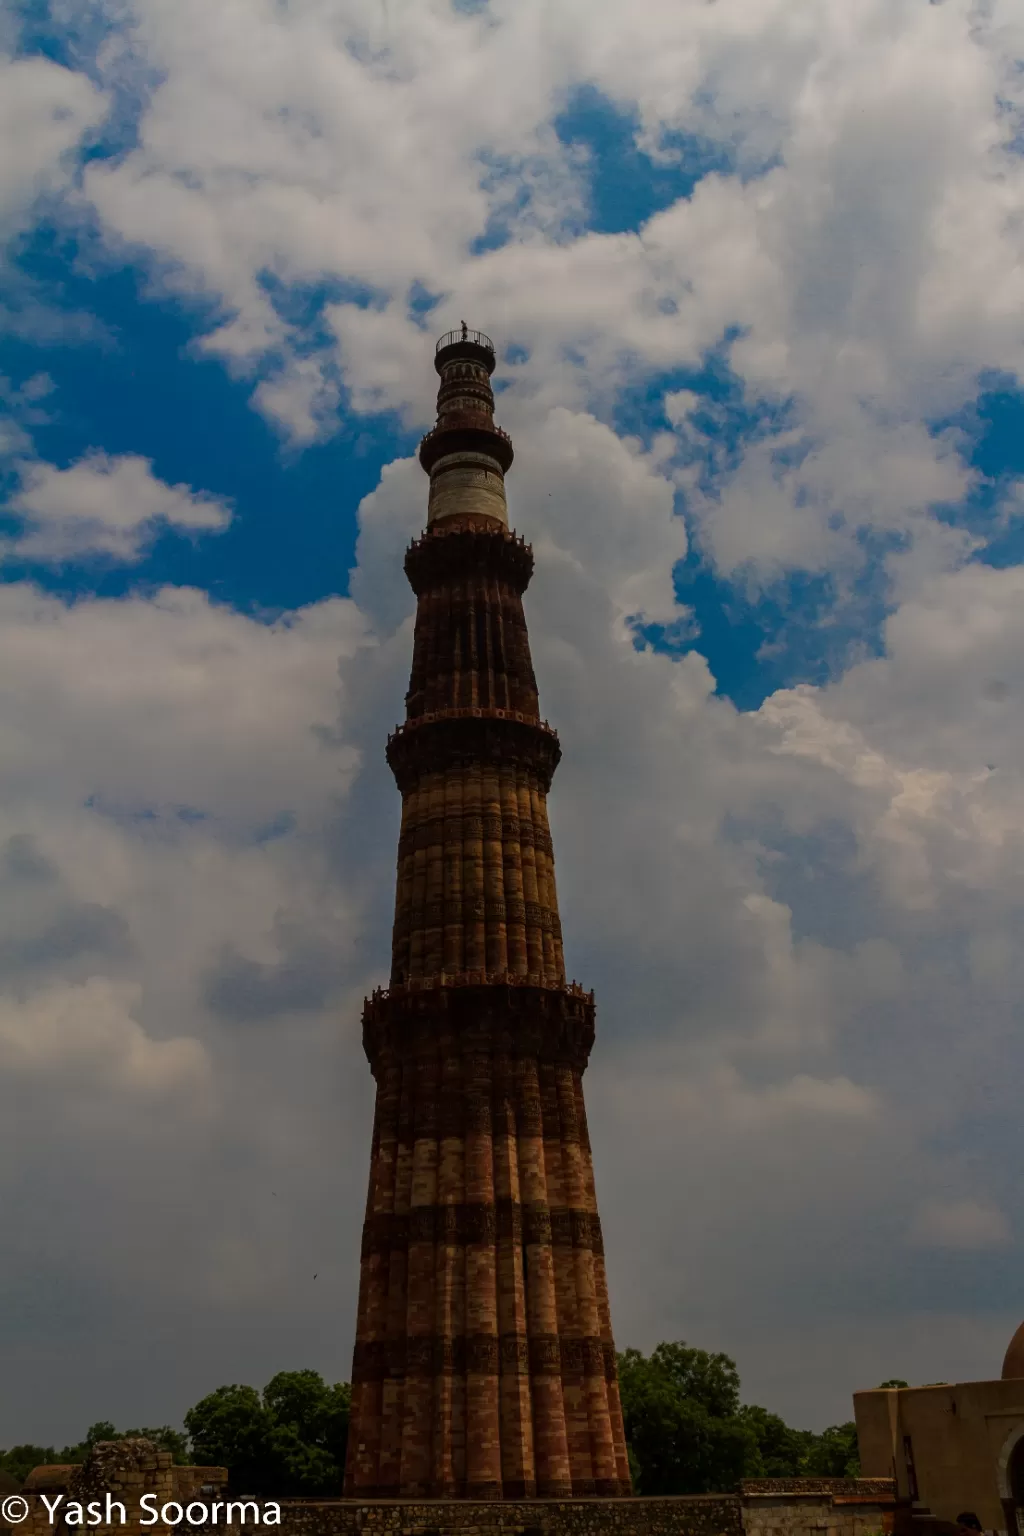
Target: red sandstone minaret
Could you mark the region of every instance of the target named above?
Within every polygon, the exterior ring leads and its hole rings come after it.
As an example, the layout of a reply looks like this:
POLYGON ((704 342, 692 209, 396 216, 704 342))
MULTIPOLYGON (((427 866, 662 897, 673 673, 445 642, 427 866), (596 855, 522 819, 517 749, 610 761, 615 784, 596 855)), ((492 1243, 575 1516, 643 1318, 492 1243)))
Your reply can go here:
POLYGON ((387 756, 403 798, 390 987, 367 1000, 363 1041, 378 1088, 364 1231, 345 1496, 506 1498, 626 1495, 631 1491, 581 1077, 594 1039, 594 997, 565 979, 546 798, 560 752, 556 735, 541 719, 521 599, 534 567, 531 549, 508 530, 504 477, 513 460, 511 441, 493 422, 493 344, 464 325, 437 344, 438 420, 420 445, 420 462, 430 476, 427 530, 408 550, 404 566, 418 602, 407 719, 388 741, 387 756))

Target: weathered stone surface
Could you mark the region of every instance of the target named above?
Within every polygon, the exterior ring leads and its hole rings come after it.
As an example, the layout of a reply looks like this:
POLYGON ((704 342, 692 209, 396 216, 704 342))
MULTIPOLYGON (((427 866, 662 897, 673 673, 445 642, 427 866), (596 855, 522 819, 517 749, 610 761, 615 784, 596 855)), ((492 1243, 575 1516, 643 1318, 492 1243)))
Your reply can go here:
POLYGON ((471 1500, 433 1501, 396 1500, 282 1501, 281 1530, 288 1536, 398 1536, 743 1536, 740 1501, 734 1496, 702 1495, 676 1498, 622 1498, 577 1500, 507 1499, 498 1504, 471 1500))
POLYGON ((112 1506, 113 1522, 86 1520, 86 1528, 103 1536, 142 1536, 143 1531, 168 1532, 168 1526, 153 1522, 140 1505, 142 1495, 152 1495, 158 1508, 176 1502, 185 1505, 196 1499, 206 1502, 222 1497, 229 1473, 222 1467, 173 1465, 171 1453, 160 1450, 145 1436, 95 1444, 84 1464, 69 1467, 37 1468, 26 1481, 25 1494, 29 1507, 28 1517, 16 1527, 25 1536, 63 1536, 67 1529, 60 1505, 52 1518, 40 1494, 45 1493, 52 1503, 57 1492, 85 1506, 98 1500, 104 1512, 106 1495, 123 1508, 124 1516, 112 1506), (47 1477, 47 1473, 63 1475, 47 1477))

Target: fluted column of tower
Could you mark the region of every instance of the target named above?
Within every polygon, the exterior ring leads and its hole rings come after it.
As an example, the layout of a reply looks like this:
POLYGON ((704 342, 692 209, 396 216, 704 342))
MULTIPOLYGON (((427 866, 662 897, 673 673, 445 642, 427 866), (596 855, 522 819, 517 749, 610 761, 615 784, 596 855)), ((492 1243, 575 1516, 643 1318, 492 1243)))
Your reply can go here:
POLYGON ((387 755, 403 800, 390 985, 366 1001, 363 1041, 378 1088, 364 1229, 345 1490, 346 1496, 503 1498, 625 1495, 631 1492, 582 1081, 594 1035, 594 996, 566 981, 546 801, 560 751, 555 733, 541 720, 522 601, 534 565, 531 549, 508 529, 504 477, 514 458, 510 438, 493 424, 493 344, 465 327, 442 338, 434 362, 440 377, 437 424, 420 445, 420 462, 430 477, 427 529, 408 549, 404 567, 418 601, 407 718, 388 741, 387 755))

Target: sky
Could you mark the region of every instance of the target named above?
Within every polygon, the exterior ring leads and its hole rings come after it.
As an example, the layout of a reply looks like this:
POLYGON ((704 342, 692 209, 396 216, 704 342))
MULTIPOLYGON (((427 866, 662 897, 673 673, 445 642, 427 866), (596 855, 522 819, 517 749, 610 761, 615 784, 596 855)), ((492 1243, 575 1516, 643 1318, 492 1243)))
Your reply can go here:
POLYGON ((569 971, 598 994, 598 1038, 586 1084, 619 1348, 679 1339, 735 1357, 746 1397, 809 1429, 848 1419, 855 1388, 993 1377, 1024 1310, 1020 1165, 1024 865, 1024 12, 1014 0, 197 0, 0 0, 0 1224, 7 1250, 0 1282, 0 1443, 76 1441, 91 1422, 170 1424, 215 1386, 305 1367, 348 1379, 373 1104, 359 1026, 362 997, 387 977, 399 800, 382 755, 408 685, 413 601, 400 560, 425 520, 426 482, 413 454, 434 413, 434 339, 463 318, 496 339, 498 418, 515 440, 509 515, 537 559, 526 607, 543 708, 564 748, 550 803, 569 971))

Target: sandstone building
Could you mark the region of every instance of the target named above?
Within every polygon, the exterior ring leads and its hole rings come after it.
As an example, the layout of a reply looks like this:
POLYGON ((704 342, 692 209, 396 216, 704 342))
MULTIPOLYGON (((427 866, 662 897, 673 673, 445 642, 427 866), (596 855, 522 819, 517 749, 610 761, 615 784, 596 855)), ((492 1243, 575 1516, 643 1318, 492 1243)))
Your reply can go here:
POLYGON ((406 552, 405 570, 418 602, 406 720, 388 740, 387 757, 403 799, 390 984, 364 1005, 364 1044, 376 1085, 376 1106, 363 1241, 345 1494, 354 1497, 510 1499, 629 1494, 630 1484, 582 1082, 594 1036, 594 997, 566 980, 546 801, 560 751, 556 734, 541 718, 521 598, 534 568, 531 549, 508 526, 504 484, 514 449, 493 418, 494 347, 487 337, 463 327, 439 341, 434 364, 440 377, 436 425, 420 443, 420 462, 430 477, 427 528, 406 552))
POLYGON ((956 1521, 965 1511, 976 1515, 984 1530, 1024 1536, 1024 1324, 1008 1345, 1000 1380, 857 1392, 854 1399, 861 1467, 868 1476, 895 1478, 896 1493, 917 1513, 919 1527, 922 1520, 956 1521))

